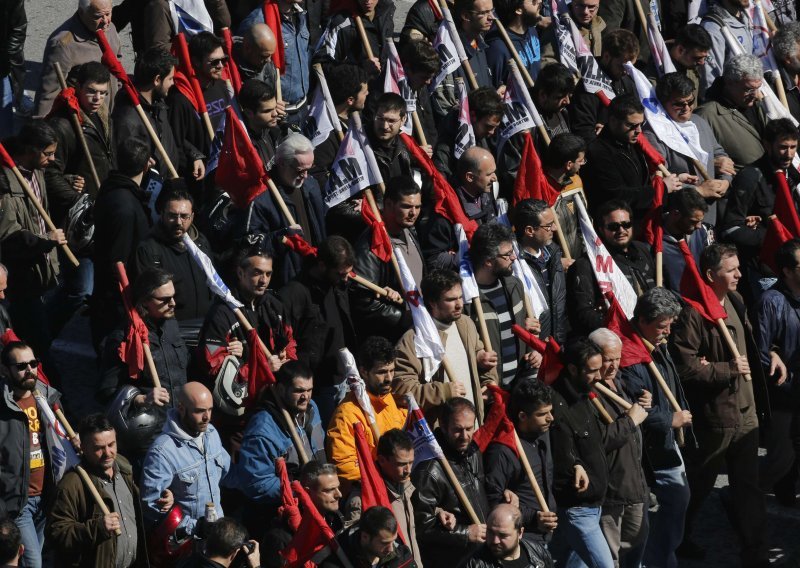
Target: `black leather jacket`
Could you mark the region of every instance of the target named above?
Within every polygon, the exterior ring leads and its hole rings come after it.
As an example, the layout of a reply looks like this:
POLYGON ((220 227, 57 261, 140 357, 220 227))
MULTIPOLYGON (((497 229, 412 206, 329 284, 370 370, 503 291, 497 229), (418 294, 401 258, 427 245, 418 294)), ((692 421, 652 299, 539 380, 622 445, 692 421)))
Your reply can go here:
MULTIPOLYGON (((519 544, 527 554, 529 561, 526 565, 526 568, 552 568, 554 565, 550 554, 545 545, 522 539, 519 544)), ((464 568, 502 568, 505 564, 493 556, 485 544, 465 563, 461 565, 464 568)))
MULTIPOLYGON (((412 501, 415 513, 416 535, 425 564, 432 566, 456 566, 476 551, 477 545, 468 542, 468 531, 471 521, 461 504, 439 461, 434 459, 421 463, 412 473, 412 482, 416 488, 412 501), (452 531, 447 531, 440 523, 436 514, 437 508, 453 513, 456 518, 456 528, 452 531)), ((472 443, 464 454, 458 454, 449 447, 441 430, 437 429, 435 434, 458 480, 481 523, 484 523, 489 512, 489 506, 485 491, 485 478, 481 451, 472 443)))

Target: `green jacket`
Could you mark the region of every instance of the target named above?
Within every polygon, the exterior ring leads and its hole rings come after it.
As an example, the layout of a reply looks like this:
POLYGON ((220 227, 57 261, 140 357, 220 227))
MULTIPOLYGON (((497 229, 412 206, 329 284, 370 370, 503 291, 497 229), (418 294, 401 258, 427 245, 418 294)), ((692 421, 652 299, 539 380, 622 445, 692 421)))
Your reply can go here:
MULTIPOLYGON (((103 514, 77 472, 73 470, 65 474, 58 486, 55 499, 47 520, 46 537, 56 550, 57 566, 75 568, 114 568, 117 542, 115 536, 107 532, 103 526, 103 514)), ((136 568, 145 568, 149 566, 147 555, 145 529, 143 525, 139 491, 133 480, 132 467, 125 457, 117 455, 116 464, 132 495, 136 512, 136 522, 138 539, 136 568)), ((115 513, 115 501, 102 487, 98 478, 89 472, 90 478, 110 511, 115 513)))
MULTIPOLYGON (((39 222, 39 213, 10 168, 3 168, 0 177, 0 248, 3 262, 8 268, 13 277, 9 279, 8 293, 11 300, 41 296, 46 291, 57 284, 58 264, 55 242, 48 239, 42 232, 39 222)), ((48 198, 43 172, 37 169, 34 173, 39 185, 44 209, 48 211, 48 198)))

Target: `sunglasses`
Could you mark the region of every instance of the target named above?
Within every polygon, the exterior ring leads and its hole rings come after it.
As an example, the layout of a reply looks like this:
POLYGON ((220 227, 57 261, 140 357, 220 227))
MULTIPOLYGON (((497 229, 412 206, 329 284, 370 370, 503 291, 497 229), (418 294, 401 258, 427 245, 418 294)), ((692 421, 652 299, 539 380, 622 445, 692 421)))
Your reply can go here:
POLYGON ((224 66, 228 62, 229 58, 225 55, 224 57, 216 59, 212 59, 208 61, 209 66, 214 67, 220 66, 224 66))
POLYGON ((40 363, 38 359, 33 359, 27 362, 23 362, 15 363, 11 365, 21 372, 26 370, 30 368, 35 370, 38 369, 39 363, 40 363))
POLYGON ((606 230, 613 232, 619 231, 617 230, 622 229, 628 230, 632 228, 633 224, 631 221, 624 221, 622 222, 615 222, 609 223, 605 225, 606 230))

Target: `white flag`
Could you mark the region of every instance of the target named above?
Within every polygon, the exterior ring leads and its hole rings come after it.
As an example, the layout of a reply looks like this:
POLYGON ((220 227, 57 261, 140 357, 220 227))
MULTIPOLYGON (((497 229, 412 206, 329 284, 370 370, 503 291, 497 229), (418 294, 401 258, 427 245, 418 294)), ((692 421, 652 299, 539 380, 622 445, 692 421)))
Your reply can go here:
POLYGON ((357 132, 351 121, 348 131, 341 143, 332 167, 328 181, 323 192, 323 199, 326 209, 333 207, 355 195, 360 191, 376 183, 370 177, 370 170, 364 150, 361 146, 357 132))
POLYGON ((67 471, 81 462, 72 444, 68 439, 64 427, 58 421, 43 394, 36 390, 34 396, 45 433, 46 446, 49 453, 49 459, 55 482, 58 483, 67 471))
POLYGON ((459 102, 459 111, 457 119, 457 131, 454 143, 453 153, 456 159, 460 158, 464 151, 476 144, 476 140, 473 127, 471 123, 467 89, 463 80, 456 80, 456 86, 459 102))
POLYGON ((169 6, 174 28, 178 32, 183 32, 189 37, 196 35, 198 33, 205 31, 213 33, 213 21, 206 8, 203 0, 169 0, 169 6))
POLYGON ((432 93, 444 79, 448 75, 457 70, 460 65, 460 61, 458 57, 458 51, 449 32, 448 26, 446 21, 442 20, 439 25, 433 44, 434 48, 440 57, 441 67, 439 74, 434 77, 430 84, 429 89, 432 93))
POLYGON ((479 289, 474 274, 469 253, 469 244, 464 230, 461 224, 456 224, 454 227, 459 244, 458 260, 459 266, 459 274, 462 280, 462 286, 463 298, 465 303, 471 303, 475 298, 479 297, 479 289))
POLYGON ((366 386, 358 371, 354 356, 347 348, 340 349, 340 357, 344 364, 345 370, 345 377, 346 383, 350 390, 354 395, 359 406, 367 417, 370 422, 378 431, 375 413, 366 390, 366 386))
POLYGON ((653 59, 660 76, 676 71, 675 67, 655 19, 652 13, 648 16, 648 38, 653 59))
POLYGON ((764 71, 778 72, 778 66, 773 53, 771 42, 771 38, 764 8, 761 2, 757 0, 752 0, 748 11, 751 18, 752 26, 753 54, 761 59, 764 71))
POLYGON ((382 58, 385 63, 384 92, 392 92, 403 97, 406 104, 407 115, 406 116, 406 122, 403 127, 403 132, 412 136, 413 128, 413 123, 411 113, 416 110, 416 96, 409 84, 401 62, 395 47, 394 41, 387 41, 384 46, 384 54, 382 58))
POLYGON ((556 40, 559 50, 559 60, 561 64, 568 68, 573 75, 580 75, 580 72, 577 61, 577 54, 568 25, 565 25, 560 15, 566 11, 566 6, 561 6, 556 0, 552 0, 552 24, 554 28, 556 40))
POLYGON ((303 135, 307 137, 315 147, 325 142, 334 130, 334 120, 338 120, 338 117, 331 117, 326 103, 324 93, 319 83, 315 89, 310 102, 308 114, 303 125, 302 131, 303 135))
POLYGON ((425 417, 418 405, 412 393, 407 393, 405 396, 407 401, 408 411, 406 422, 403 429, 408 433, 413 442, 415 452, 414 463, 412 468, 425 461, 432 459, 445 459, 444 454, 433 433, 432 433, 425 417))
POLYGON ((617 265, 601 240, 596 233, 580 196, 576 196, 574 202, 577 208, 578 218, 589 261, 594 260, 593 268, 599 288, 603 294, 607 291, 612 291, 616 297, 627 317, 632 318, 637 299, 635 291, 617 265))
POLYGON ((188 234, 184 234, 182 240, 185 246, 192 257, 200 266, 205 274, 207 283, 213 293, 222 298, 231 309, 242 308, 244 305, 233 296, 229 289, 218 274, 208 256, 197 247, 188 234))
POLYGON ((707 0, 689 0, 687 8, 687 19, 688 23, 697 24, 701 22, 703 16, 707 13, 708 9, 707 0))
POLYGON ((533 115, 527 103, 527 99, 524 92, 526 88, 525 84, 520 84, 516 79, 514 74, 510 74, 503 100, 504 108, 504 113, 501 121, 497 154, 500 155, 502 148, 506 141, 514 135, 524 130, 533 129, 537 126, 533 115))
POLYGON ((699 132, 696 125, 690 121, 679 126, 669 117, 656 96, 655 89, 642 72, 637 69, 632 63, 628 62, 625 66, 627 73, 631 76, 635 83, 638 95, 644 107, 645 115, 649 125, 659 140, 674 151, 690 158, 694 158, 704 165, 708 162, 708 152, 702 148, 699 138, 699 132))
POLYGON ((436 325, 424 305, 423 298, 411 272, 400 249, 395 247, 395 254, 400 270, 405 299, 410 307, 415 331, 414 343, 416 356, 423 361, 428 360, 428 365, 423 365, 425 369, 424 381, 429 382, 438 369, 445 355, 445 349, 443 345, 436 325))
MULTIPOLYGON (((534 315, 538 319, 548 308, 547 300, 538 283, 528 263, 520 257, 520 248, 515 238, 512 245, 516 258, 512 265, 513 275, 523 283, 526 294, 529 298, 534 315)), ((512 227, 508 214, 508 202, 504 199, 497 199, 497 206, 498 212, 497 221, 507 226, 512 227)))
POLYGON ((601 69, 574 22, 567 14, 561 14, 562 23, 569 28, 576 55, 576 61, 585 90, 590 93, 603 92, 608 99, 613 99, 615 95, 611 84, 611 80, 602 69, 601 69))

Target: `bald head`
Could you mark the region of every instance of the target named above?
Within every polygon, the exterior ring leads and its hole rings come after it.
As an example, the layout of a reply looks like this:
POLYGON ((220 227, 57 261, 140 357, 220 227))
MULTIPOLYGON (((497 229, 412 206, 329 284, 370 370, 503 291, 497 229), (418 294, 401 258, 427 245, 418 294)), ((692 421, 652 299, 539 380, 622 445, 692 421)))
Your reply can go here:
POLYGON ((183 429, 189 434, 194 437, 198 436, 206 431, 210 422, 213 405, 213 398, 211 393, 205 386, 198 382, 188 382, 181 389, 178 394, 178 411, 183 429))
POLYGON ((496 173, 496 164, 493 155, 486 149, 478 146, 474 146, 464 151, 457 164, 457 175, 463 187, 472 195, 491 191, 493 183, 497 180, 496 173))
POLYGON ((269 26, 263 23, 259 23, 250 27, 243 35, 243 51, 245 58, 249 64, 259 68, 263 67, 276 51, 277 45, 276 39, 272 31, 269 26))
POLYGON ((513 526, 521 526, 521 513, 518 508, 510 504, 500 504, 494 508, 487 519, 487 525, 492 524, 505 524, 509 523, 513 526))
POLYGON ((501 560, 509 560, 517 558, 519 554, 520 540, 523 532, 521 512, 518 508, 509 504, 500 504, 489 515, 486 522, 486 545, 494 557, 501 560))

